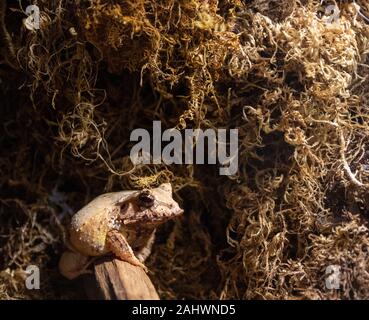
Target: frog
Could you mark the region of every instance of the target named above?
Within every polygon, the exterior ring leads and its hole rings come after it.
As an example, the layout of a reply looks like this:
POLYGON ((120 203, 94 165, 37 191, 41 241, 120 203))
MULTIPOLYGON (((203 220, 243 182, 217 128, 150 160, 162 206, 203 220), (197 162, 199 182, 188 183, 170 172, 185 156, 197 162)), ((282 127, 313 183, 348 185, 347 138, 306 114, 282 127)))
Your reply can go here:
POLYGON ((90 202, 72 216, 67 233, 66 248, 59 261, 59 271, 66 278, 72 280, 83 274, 93 272, 88 268, 96 258, 108 255, 112 255, 116 258, 142 268, 145 272, 149 272, 144 263, 151 253, 156 231, 159 226, 167 221, 181 216, 184 211, 173 198, 173 191, 170 183, 164 183, 155 188, 149 189, 120 191, 102 194, 90 202))

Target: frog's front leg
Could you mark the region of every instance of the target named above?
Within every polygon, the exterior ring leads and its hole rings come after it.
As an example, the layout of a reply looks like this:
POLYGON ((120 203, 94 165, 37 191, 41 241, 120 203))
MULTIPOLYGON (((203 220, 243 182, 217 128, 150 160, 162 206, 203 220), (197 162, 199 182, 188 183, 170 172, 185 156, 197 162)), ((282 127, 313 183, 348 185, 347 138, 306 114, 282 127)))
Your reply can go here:
POLYGON ((148 257, 151 253, 155 238, 155 234, 156 230, 154 229, 150 235, 150 236, 146 244, 138 250, 137 249, 136 255, 139 261, 144 262, 148 257))
POLYGON ((133 265, 142 267, 147 273, 147 268, 135 255, 132 249, 123 235, 118 231, 116 230, 112 230, 107 233, 106 242, 107 248, 111 251, 120 259, 128 262, 133 265))

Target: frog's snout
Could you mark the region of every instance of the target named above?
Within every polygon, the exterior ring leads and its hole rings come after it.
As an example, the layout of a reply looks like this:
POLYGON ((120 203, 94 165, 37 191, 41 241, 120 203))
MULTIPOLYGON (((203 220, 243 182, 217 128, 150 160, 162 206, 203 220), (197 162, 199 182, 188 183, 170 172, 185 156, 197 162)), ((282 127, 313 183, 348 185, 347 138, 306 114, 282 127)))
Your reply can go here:
POLYGON ((179 216, 183 214, 184 212, 184 210, 182 208, 181 209, 177 203, 176 206, 173 208, 172 206, 172 214, 175 216, 179 216))

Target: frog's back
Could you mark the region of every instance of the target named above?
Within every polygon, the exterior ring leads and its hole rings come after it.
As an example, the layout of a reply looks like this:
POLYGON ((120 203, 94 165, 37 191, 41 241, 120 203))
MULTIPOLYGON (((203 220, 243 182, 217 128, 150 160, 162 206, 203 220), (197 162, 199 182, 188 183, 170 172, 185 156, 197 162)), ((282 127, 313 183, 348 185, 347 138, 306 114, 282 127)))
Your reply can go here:
POLYGON ((132 194, 132 191, 125 191, 123 192, 107 193, 96 198, 76 213, 72 218, 70 229, 70 240, 71 244, 76 250, 85 255, 92 256, 99 256, 105 254, 107 251, 105 244, 107 232, 115 227, 117 214, 119 213, 118 208, 114 205, 118 202, 124 201, 124 199, 132 194))

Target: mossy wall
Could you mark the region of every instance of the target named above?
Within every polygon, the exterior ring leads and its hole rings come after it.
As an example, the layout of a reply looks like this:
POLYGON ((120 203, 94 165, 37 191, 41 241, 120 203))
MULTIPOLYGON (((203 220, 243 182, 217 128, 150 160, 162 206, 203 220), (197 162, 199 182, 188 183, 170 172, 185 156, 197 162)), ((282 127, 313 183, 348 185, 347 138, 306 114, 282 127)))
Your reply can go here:
POLYGON ((340 16, 332 22, 319 1, 163 0, 134 0, 54 1, 38 0, 41 15, 40 30, 28 30, 21 21, 26 17, 16 4, 7 7, 5 25, 11 38, 3 39, 2 55, 9 64, 0 64, 0 145, 0 298, 62 298, 79 297, 74 284, 60 277, 57 266, 70 216, 94 197, 104 192, 155 186, 164 182, 172 182, 177 200, 185 210, 184 218, 161 227, 148 266, 161 298, 270 299, 353 299, 369 297, 369 236, 368 232, 369 144, 368 66, 369 28, 365 18, 369 8, 364 1, 337 1, 340 16), (191 165, 153 165, 133 166, 129 157, 131 131, 135 128, 151 129, 153 120, 161 120, 165 128, 239 128, 239 170, 236 176, 219 176, 217 166, 191 165), (35 292, 24 289, 24 270, 30 263, 41 266, 42 290, 35 292), (339 265, 341 269, 341 290, 325 289, 325 271, 328 265, 339 265))

